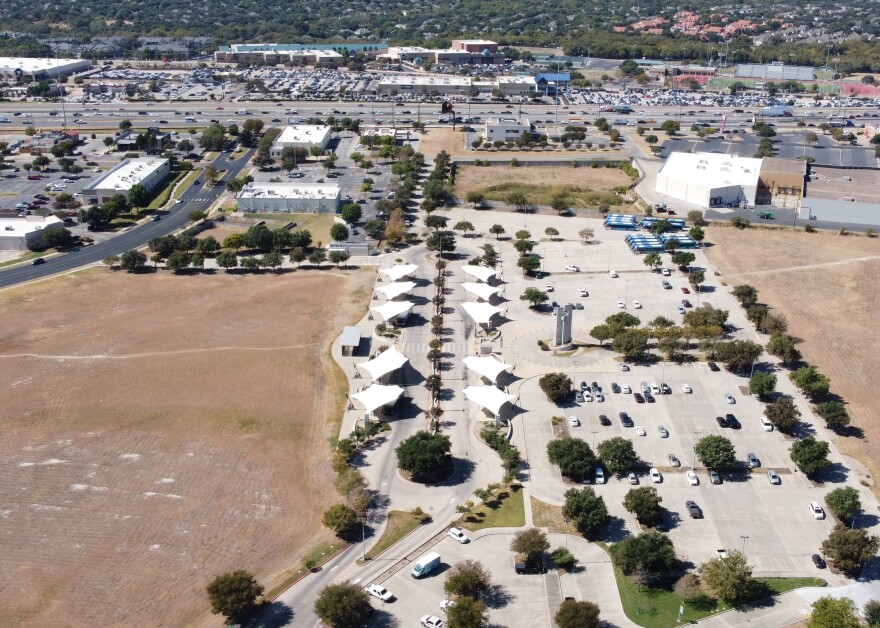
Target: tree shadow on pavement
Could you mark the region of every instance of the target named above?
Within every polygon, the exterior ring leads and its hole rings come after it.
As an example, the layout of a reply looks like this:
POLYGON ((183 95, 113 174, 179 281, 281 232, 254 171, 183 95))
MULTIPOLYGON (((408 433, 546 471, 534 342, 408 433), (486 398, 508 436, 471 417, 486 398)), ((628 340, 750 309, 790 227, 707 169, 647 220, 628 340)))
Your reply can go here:
POLYGON ((278 628, 290 624, 294 618, 294 612, 288 605, 282 602, 275 601, 266 606, 258 619, 253 625, 256 628, 278 628))
POLYGON ((626 522, 623 518, 612 516, 611 515, 603 528, 600 536, 603 541, 618 542, 630 536, 631 532, 626 528, 626 522))
POLYGON ((830 483, 842 483, 846 481, 850 471, 841 463, 833 463, 831 466, 823 470, 817 474, 817 479, 823 482, 830 483))
POLYGON ((510 593, 504 586, 497 584, 492 584, 489 589, 482 597, 482 601, 491 609, 499 609, 507 606, 515 601, 516 596, 510 593))
POLYGON ((466 459, 454 458, 455 471, 452 476, 445 481, 439 484, 445 486, 453 486, 461 484, 470 479, 476 467, 475 463, 473 461, 466 459))
POLYGON ((366 625, 372 628, 397 628, 401 625, 399 620, 392 614, 384 610, 376 609, 373 613, 366 625))

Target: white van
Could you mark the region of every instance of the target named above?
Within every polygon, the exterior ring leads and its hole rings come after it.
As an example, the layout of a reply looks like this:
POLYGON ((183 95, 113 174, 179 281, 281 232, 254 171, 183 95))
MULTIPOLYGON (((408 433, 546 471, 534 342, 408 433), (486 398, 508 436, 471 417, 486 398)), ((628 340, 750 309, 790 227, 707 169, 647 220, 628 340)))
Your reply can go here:
POLYGON ((765 416, 761 416, 760 420, 763 430, 767 432, 773 432, 774 428, 773 424, 765 416))
POLYGON ((184 118, 185 122, 189 122, 194 123, 196 122, 196 118, 192 116, 187 116, 184 118))

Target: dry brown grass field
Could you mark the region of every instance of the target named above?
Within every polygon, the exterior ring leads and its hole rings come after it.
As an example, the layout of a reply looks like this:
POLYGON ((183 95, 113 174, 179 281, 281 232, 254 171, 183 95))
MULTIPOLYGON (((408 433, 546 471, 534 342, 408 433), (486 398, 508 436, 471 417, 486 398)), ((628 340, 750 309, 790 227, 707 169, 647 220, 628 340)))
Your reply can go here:
POLYGON ((720 271, 728 289, 739 284, 750 284, 760 291, 759 300, 787 317, 790 334, 803 340, 799 347, 806 361, 815 365, 830 378, 832 391, 842 396, 847 403, 853 424, 864 431, 864 439, 836 438, 836 444, 843 453, 854 456, 867 466, 875 478, 880 477, 880 423, 875 410, 880 406, 880 388, 877 375, 880 370, 880 327, 876 323, 880 304, 880 241, 863 237, 785 230, 717 228, 709 227, 706 239, 715 245, 705 249, 709 259, 720 271))
POLYGON ((3 402, 0 406, 0 583, 0 626, 181 626, 203 617, 208 607, 204 588, 213 576, 231 568, 248 568, 271 587, 272 575, 293 564, 308 546, 321 536, 320 513, 333 498, 328 439, 336 433, 347 387, 343 376, 329 358, 329 344, 340 330, 361 317, 373 276, 368 271, 297 273, 278 275, 174 275, 163 272, 136 276, 96 269, 0 292, 0 356, 3 402))

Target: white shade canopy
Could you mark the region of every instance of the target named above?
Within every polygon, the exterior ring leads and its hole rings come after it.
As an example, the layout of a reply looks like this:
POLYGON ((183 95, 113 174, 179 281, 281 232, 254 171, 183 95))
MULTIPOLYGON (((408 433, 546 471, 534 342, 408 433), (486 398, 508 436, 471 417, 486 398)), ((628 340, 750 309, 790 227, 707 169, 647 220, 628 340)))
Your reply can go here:
POLYGON ((382 305, 371 307, 370 309, 375 312, 385 321, 391 320, 411 310, 414 304, 409 301, 388 301, 382 305))
POLYGON ((366 370, 374 380, 381 378, 382 376, 398 369, 404 365, 409 359, 400 352, 393 346, 382 352, 375 358, 364 363, 358 364, 358 368, 366 370))
POLYGON ((483 300, 487 301, 498 292, 498 288, 490 286, 484 283, 465 282, 461 284, 465 291, 475 295, 483 300))
POLYGON ((376 291, 382 293, 389 301, 404 294, 410 293, 417 284, 414 282, 395 282, 376 288, 376 291))
POLYGON ((496 276, 496 271, 490 268, 483 266, 477 266, 465 264, 462 268, 465 274, 467 274, 481 281, 486 282, 492 277, 496 276))
POLYGON ((386 269, 381 269, 378 271, 391 281, 396 281, 415 272, 418 267, 414 264, 398 264, 386 269))
POLYGON ((488 324, 493 315, 500 313, 500 308, 484 302, 462 302, 462 307, 469 316, 478 324, 488 324))
POLYGON ((358 393, 351 395, 353 399, 364 405, 365 411, 369 413, 382 406, 388 404, 393 403, 403 394, 404 390, 402 387, 394 385, 393 386, 374 384, 368 388, 358 393))
POLYGON ((496 415, 498 415, 502 406, 506 403, 513 400, 514 396, 506 393, 498 389, 494 386, 470 386, 463 391, 467 398, 496 415))
POLYGON ((464 363, 468 369, 472 370, 494 382, 500 373, 505 371, 511 368, 511 366, 493 357, 482 357, 470 356, 463 359, 464 363))

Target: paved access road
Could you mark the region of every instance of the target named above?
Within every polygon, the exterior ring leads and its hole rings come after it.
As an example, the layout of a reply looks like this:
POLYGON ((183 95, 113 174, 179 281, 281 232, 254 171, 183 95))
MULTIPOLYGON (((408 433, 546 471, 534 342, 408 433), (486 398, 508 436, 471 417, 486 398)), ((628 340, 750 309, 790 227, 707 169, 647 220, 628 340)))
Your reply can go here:
MULTIPOLYGON (((106 241, 87 247, 80 248, 55 257, 46 258, 46 263, 34 266, 27 264, 0 271, 0 288, 44 278, 56 274, 66 272, 98 262, 111 255, 120 255, 124 252, 144 245, 154 238, 171 234, 185 225, 188 221, 187 216, 189 212, 196 210, 206 211, 216 199, 222 189, 219 184, 213 188, 205 186, 191 186, 181 197, 182 203, 172 204, 167 214, 163 214, 160 221, 148 221, 106 241)), ((223 178, 224 181, 235 178, 248 163, 253 154, 253 148, 233 162, 228 160, 229 153, 222 153, 212 162, 218 169, 227 171, 223 178)))

